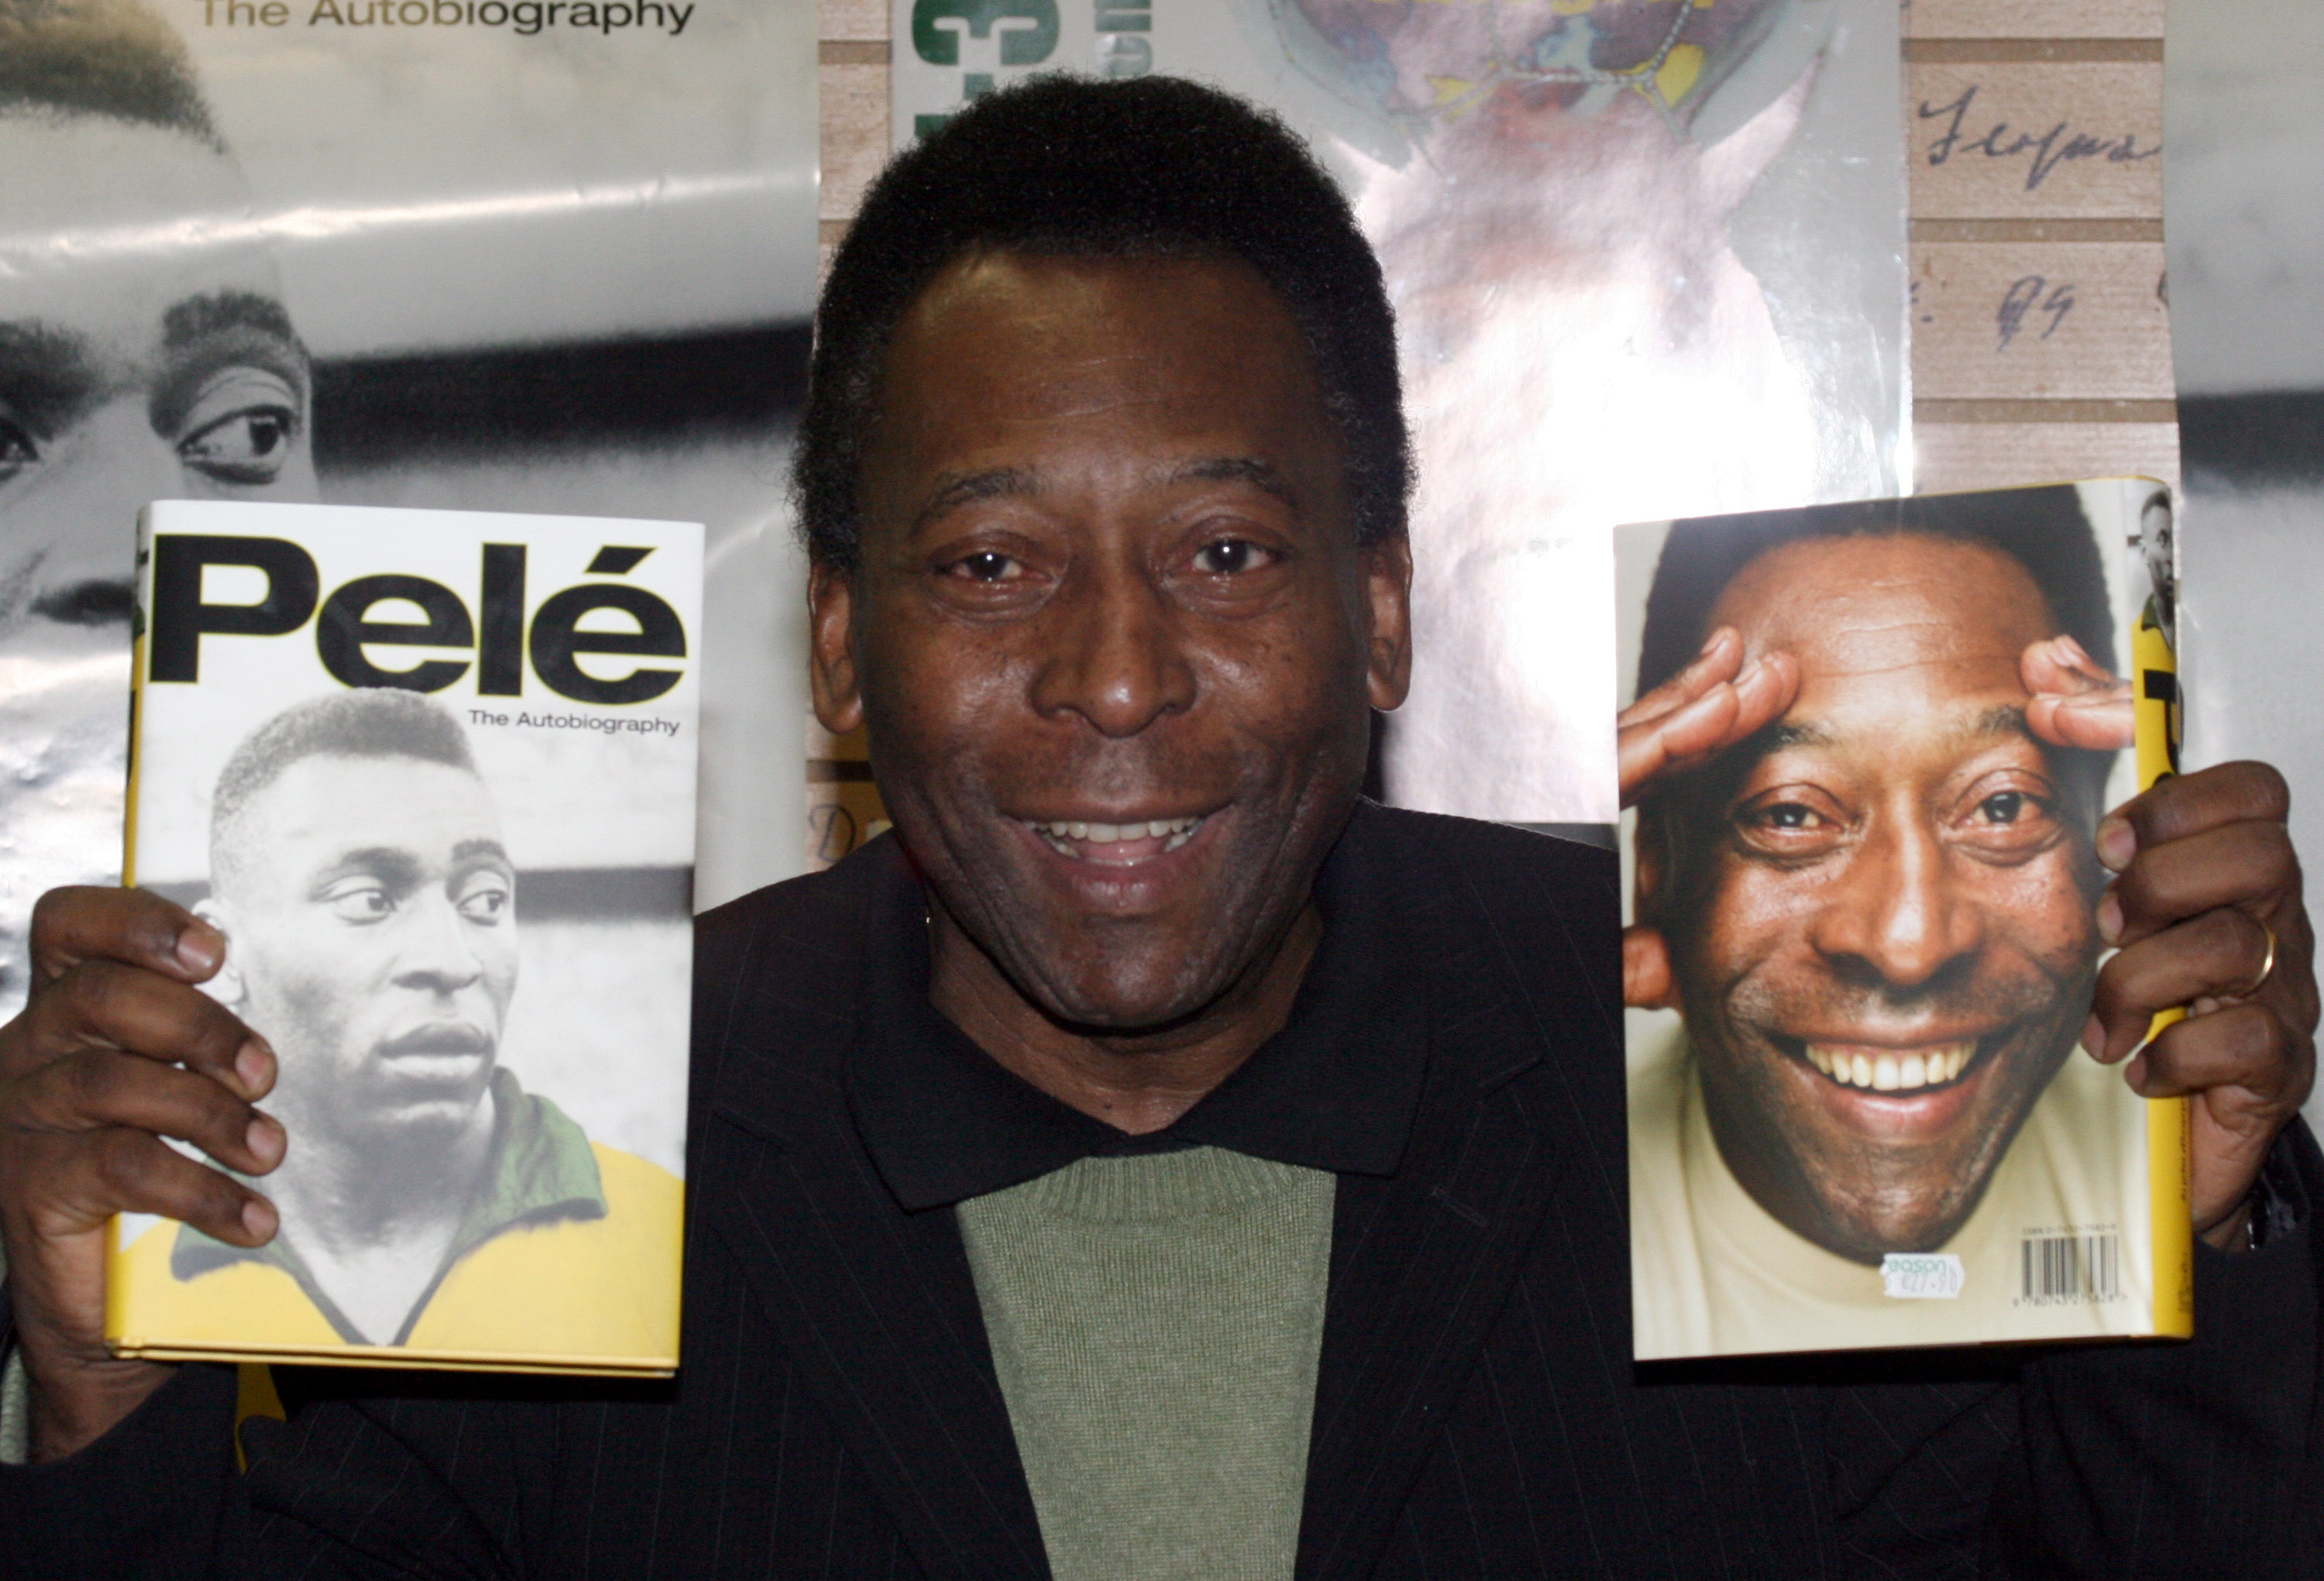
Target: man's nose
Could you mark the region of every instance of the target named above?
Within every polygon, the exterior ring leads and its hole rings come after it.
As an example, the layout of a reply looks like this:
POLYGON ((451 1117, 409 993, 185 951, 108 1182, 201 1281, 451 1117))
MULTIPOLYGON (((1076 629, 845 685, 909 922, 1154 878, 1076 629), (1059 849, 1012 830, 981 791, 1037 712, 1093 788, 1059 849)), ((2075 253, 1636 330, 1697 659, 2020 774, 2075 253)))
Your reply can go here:
POLYGON ((396 979, 400 986, 447 992, 468 987, 481 979, 484 966, 468 935, 467 927, 448 896, 424 891, 409 897, 396 979))
POLYGON ((1872 979, 1892 991, 1928 988, 1950 965, 1973 955, 1984 941, 1983 916, 1972 897, 1963 895, 1935 832, 1916 817, 1882 820, 1860 846, 1812 929, 1814 946, 1845 975, 1872 979))
POLYGON ((9 535, 21 542, 35 535, 48 538, 37 581, 45 589, 61 589, 90 582, 129 581, 134 575, 137 514, 152 501, 188 494, 183 464, 171 443, 154 431, 142 399, 123 398, 108 404, 85 424, 54 491, 45 491, 34 508, 50 519, 46 535, 23 534, 12 511, 9 535))
POLYGON ((1045 650, 1033 684, 1033 706, 1047 718, 1075 713, 1106 737, 1134 737, 1165 713, 1184 712, 1193 705, 1197 693, 1196 672, 1186 651, 1179 612, 1141 566, 1116 562, 1077 566, 1043 615, 1045 650))

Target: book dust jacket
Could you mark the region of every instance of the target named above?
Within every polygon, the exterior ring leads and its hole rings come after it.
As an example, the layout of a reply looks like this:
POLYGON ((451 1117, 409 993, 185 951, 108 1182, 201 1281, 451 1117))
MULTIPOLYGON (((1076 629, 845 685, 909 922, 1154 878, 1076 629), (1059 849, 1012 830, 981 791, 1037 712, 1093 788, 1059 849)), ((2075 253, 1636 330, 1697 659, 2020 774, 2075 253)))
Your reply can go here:
POLYGON ((1626 1019, 1635 1354, 1638 1360, 2191 1333, 2185 1101, 2143 1099, 2079 1047, 2106 949, 2094 914, 2107 877, 2092 847, 2102 813, 2177 768, 2176 559, 2171 494, 2159 483, 2118 480, 1836 505, 1627 527, 1616 533, 1626 1019))
POLYGON ((280 1233, 254 1251, 147 1215, 115 1219, 108 1264, 106 1338, 124 1356, 663 1375, 678 1364, 704 532, 696 524, 289 504, 161 502, 142 522, 124 877, 193 908, 227 939, 225 966, 204 988, 273 1046, 280 1076, 261 1106, 286 1127, 286 1158, 256 1185, 279 1209, 280 1233))

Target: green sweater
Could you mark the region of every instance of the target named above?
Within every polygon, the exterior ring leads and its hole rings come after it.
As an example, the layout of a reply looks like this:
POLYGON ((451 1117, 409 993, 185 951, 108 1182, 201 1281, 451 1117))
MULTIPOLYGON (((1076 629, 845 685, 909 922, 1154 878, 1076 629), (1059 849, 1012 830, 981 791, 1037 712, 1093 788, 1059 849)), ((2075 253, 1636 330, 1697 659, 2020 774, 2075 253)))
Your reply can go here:
POLYGON ((1285 1581, 1294 1567, 1326 1291, 1335 1176, 1206 1147, 1145 1156, 1085 1159, 1039 1179, 964 1202, 958 1211, 994 1361, 1056 1581, 1285 1581))

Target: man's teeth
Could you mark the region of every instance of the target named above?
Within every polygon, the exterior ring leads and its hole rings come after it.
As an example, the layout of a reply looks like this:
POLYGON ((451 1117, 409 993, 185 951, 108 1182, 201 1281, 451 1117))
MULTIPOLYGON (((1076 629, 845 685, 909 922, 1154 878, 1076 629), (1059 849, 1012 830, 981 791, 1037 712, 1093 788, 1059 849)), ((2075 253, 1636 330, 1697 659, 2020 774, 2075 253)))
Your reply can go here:
POLYGON ((1185 843, 1204 821, 1197 816, 1172 819, 1116 823, 1074 821, 1055 821, 1033 825, 1054 844, 1072 853, 1064 842, 1084 841, 1099 845, 1146 839, 1165 839, 1165 851, 1175 850, 1185 843))
POLYGON ((1840 1084, 1882 1091, 1909 1090, 1947 1083, 1958 1079, 1974 1054, 1977 1043, 1969 1040, 1903 1054, 1849 1052, 1813 1043, 1805 1044, 1806 1056, 1818 1071, 1840 1084))

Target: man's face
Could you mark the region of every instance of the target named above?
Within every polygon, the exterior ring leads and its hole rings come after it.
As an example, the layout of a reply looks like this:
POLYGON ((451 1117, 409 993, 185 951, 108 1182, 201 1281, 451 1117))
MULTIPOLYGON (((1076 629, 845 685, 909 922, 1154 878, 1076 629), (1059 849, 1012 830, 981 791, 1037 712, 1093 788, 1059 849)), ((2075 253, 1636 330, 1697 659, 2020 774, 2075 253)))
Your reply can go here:
POLYGON ((1661 911, 1713 1127, 1729 1164, 1762 1204, 1802 1235, 1859 1261, 1940 1246, 1957 1230, 2086 1020, 2098 942, 2091 909, 2100 878, 2076 783, 2025 729, 2020 655, 2056 629, 2045 602, 2022 566, 1995 550, 1923 538, 1867 538, 1794 543, 1764 555, 1728 586, 1711 619, 1739 629, 1749 654, 1787 649, 1803 671, 1798 699, 1779 722, 1708 772, 1697 813, 1702 822, 1661 911))
POLYGON ((2176 562, 2172 509, 2168 495, 2157 495, 2146 502, 2141 512, 2140 546, 2151 591, 2155 599, 2168 635, 2175 640, 2176 562))
POLYGON ((272 266, 261 247, 219 237, 220 228, 247 219, 248 198, 231 162, 185 134, 97 119, 0 115, 0 168, 7 171, 7 202, 0 213, 0 636, 45 630, 44 647, 74 647, 73 631, 117 643, 125 630, 136 511, 153 498, 311 499, 317 491, 309 443, 309 369, 280 309, 272 266))
POLYGON ((1289 312, 1255 272, 1237 263, 978 257, 954 264, 925 292, 895 333, 862 485, 863 560, 859 575, 817 577, 817 686, 825 722, 845 729, 861 703, 884 798, 906 842, 953 918, 1028 998, 1058 1021, 1099 1028, 1148 1028, 1200 1012, 1273 951, 1355 800, 1365 768, 1370 704, 1391 708, 1403 695, 1406 559, 1401 547, 1357 548, 1336 439, 1289 312))
POLYGON ((244 997, 240 1013, 278 1049, 281 1069, 274 1106, 296 1135, 303 1124, 341 1135, 362 1131, 407 1133, 414 1126, 456 1128, 472 1116, 490 1078, 518 970, 512 869, 489 793, 473 773, 418 759, 313 757, 296 763, 244 806, 241 832, 245 855, 217 902, 244 997))

